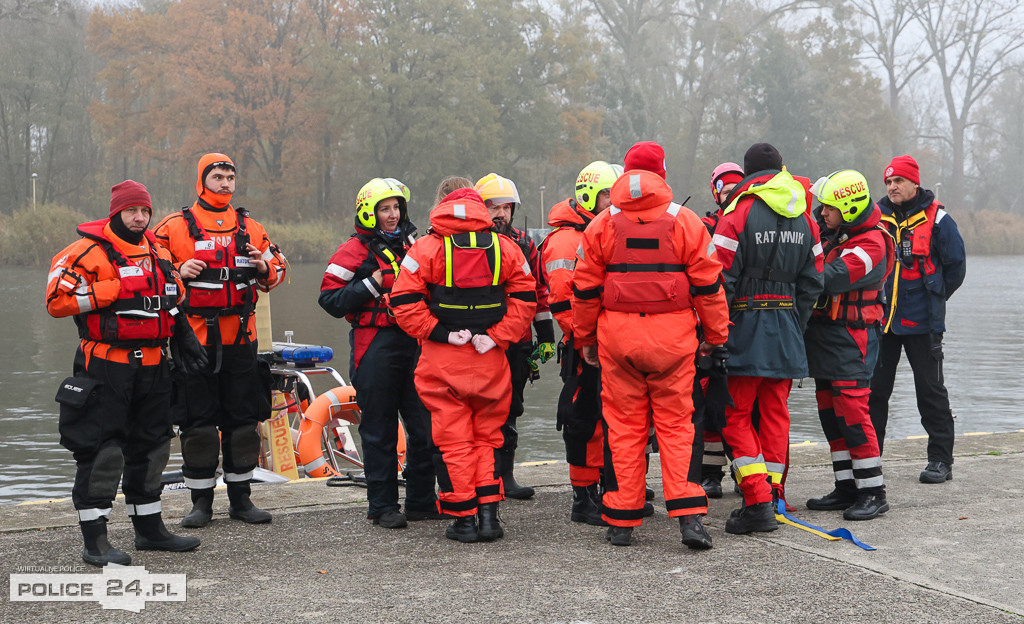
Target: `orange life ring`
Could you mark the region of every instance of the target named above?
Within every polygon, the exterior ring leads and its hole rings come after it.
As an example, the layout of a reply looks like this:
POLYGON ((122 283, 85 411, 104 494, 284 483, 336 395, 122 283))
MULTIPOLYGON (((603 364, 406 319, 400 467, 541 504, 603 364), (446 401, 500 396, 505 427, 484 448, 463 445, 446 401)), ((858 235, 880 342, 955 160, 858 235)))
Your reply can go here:
POLYGON ((360 421, 360 412, 355 400, 355 389, 351 386, 340 386, 320 394, 304 412, 295 444, 296 452, 307 476, 315 477, 341 476, 324 458, 321 443, 324 428, 332 418, 337 417, 357 425, 360 421))

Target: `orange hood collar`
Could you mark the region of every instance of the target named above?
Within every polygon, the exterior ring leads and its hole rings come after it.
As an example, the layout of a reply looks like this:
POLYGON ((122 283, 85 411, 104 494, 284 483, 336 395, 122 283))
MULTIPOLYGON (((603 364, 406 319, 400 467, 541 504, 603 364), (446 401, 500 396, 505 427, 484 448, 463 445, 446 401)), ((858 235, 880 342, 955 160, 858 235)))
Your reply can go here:
POLYGON ((432 231, 442 236, 447 236, 464 232, 485 232, 492 229, 493 223, 480 195, 472 189, 465 188, 454 191, 445 197, 431 212, 429 216, 432 231))
POLYGON ((611 204, 623 211, 629 219, 636 221, 652 221, 663 214, 673 199, 673 193, 666 181, 656 174, 645 170, 634 169, 626 172, 613 184, 610 193, 611 204))
POLYGON ((203 156, 199 161, 197 167, 197 176, 196 189, 197 197, 215 208, 223 208, 230 204, 232 195, 224 195, 210 192, 204 185, 205 176, 214 168, 214 165, 227 163, 233 169, 235 168, 234 164, 229 157, 224 154, 218 153, 210 153, 203 156))

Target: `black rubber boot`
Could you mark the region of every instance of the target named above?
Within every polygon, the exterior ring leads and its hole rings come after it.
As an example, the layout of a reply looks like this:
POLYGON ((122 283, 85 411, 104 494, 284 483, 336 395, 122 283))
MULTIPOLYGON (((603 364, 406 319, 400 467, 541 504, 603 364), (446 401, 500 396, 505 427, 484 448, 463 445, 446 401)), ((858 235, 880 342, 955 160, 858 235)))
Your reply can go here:
POLYGON ((201 528, 206 526, 212 519, 212 506, 214 495, 213 487, 204 489, 194 489, 190 490, 191 497, 193 504, 193 509, 181 520, 181 526, 187 528, 201 528))
POLYGON ((571 521, 585 523, 592 526, 608 526, 607 522, 602 519, 597 484, 593 484, 589 486, 573 486, 573 501, 571 515, 571 521))
POLYGON ((679 521, 682 538, 682 543, 691 549, 698 550, 706 550, 712 548, 712 540, 702 523, 702 516, 698 515, 685 515, 679 517, 679 521))
POLYGON ((642 509, 642 518, 652 517, 654 514, 654 505, 650 502, 645 502, 642 509))
POLYGON ((82 555, 83 561, 94 566, 103 567, 109 564, 130 565, 131 557, 125 552, 111 546, 107 538, 106 519, 101 517, 95 520, 80 522, 80 527, 83 535, 84 547, 82 555))
POLYGON ((606 533, 606 538, 612 545, 619 546, 629 546, 631 543, 632 527, 627 527, 609 526, 609 527, 606 533))
POLYGON ((503 453, 502 458, 503 465, 501 477, 503 482, 504 492, 507 498, 522 500, 528 499, 534 496, 535 492, 534 487, 524 486, 517 483, 514 476, 514 452, 512 453, 503 453))
POLYGON ((844 510, 850 507, 856 503, 858 499, 858 495, 857 490, 852 480, 836 481, 833 491, 821 497, 808 499, 806 505, 808 509, 815 510, 844 510))
POLYGON ((134 542, 136 550, 154 550, 159 551, 182 552, 193 550, 200 545, 200 540, 194 537, 188 537, 171 534, 164 524, 160 513, 130 516, 135 530, 135 537, 134 542))
POLYGON ((229 506, 228 513, 231 518, 241 520, 247 523, 254 524, 270 523, 273 516, 268 512, 254 506, 250 499, 251 490, 250 483, 246 482, 235 482, 227 484, 227 492, 229 500, 229 506))
POLYGON ((843 515, 844 519, 852 521, 860 521, 873 519, 889 510, 889 506, 887 502, 884 490, 880 492, 876 491, 861 491, 854 505, 845 510, 843 515))
POLYGON ((445 537, 449 539, 458 541, 464 543, 470 543, 477 542, 479 538, 478 530, 475 516, 457 517, 445 530, 445 537))
POLYGON ((645 501, 652 501, 655 497, 656 494, 654 489, 648 486, 645 486, 645 501))
POLYGON ((504 534, 498 514, 498 502, 494 502, 479 505, 478 511, 479 525, 478 535, 480 541, 492 541, 502 538, 504 534))
POLYGON ((725 531, 731 534, 745 534, 753 532, 768 532, 776 530, 778 525, 771 502, 763 502, 741 508, 738 513, 734 512, 726 522, 725 531))
POLYGON ((722 476, 720 475, 717 479, 713 476, 707 476, 702 480, 701 485, 705 492, 708 498, 720 499, 723 495, 722 482, 722 476))

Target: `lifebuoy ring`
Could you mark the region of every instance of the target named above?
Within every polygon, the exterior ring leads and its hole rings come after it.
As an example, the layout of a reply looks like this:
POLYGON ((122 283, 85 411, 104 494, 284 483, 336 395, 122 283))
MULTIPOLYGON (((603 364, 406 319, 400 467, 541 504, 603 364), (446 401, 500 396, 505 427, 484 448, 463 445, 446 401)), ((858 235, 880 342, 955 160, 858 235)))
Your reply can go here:
POLYGON ((320 394, 304 412, 295 444, 296 452, 307 476, 314 477, 341 476, 325 459, 321 445, 324 428, 331 419, 337 417, 355 424, 360 423, 360 412, 355 400, 356 389, 351 386, 340 386, 320 394))

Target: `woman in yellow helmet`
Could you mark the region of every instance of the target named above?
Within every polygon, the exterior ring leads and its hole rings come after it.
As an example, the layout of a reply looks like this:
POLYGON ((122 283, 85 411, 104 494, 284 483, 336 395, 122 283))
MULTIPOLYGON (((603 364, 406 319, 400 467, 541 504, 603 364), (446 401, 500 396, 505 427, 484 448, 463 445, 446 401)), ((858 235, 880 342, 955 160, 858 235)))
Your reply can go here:
POLYGON ((383 298, 394 285, 403 258, 415 239, 416 228, 408 219, 409 188, 393 178, 374 178, 362 187, 356 198, 355 235, 339 247, 330 260, 322 280, 319 304, 334 317, 343 317, 351 323, 350 343, 352 347, 349 376, 356 389, 362 420, 359 427, 367 486, 368 518, 385 528, 403 528, 408 520, 437 518, 430 421, 430 415, 418 397, 413 377, 416 362, 417 342, 397 326, 383 298), (399 505, 396 453, 399 414, 403 420, 408 437, 405 514, 399 505))

